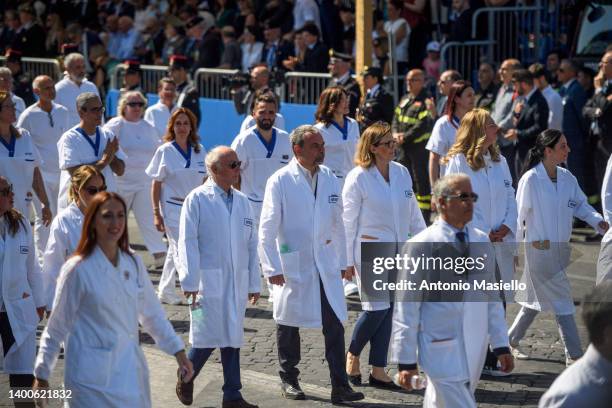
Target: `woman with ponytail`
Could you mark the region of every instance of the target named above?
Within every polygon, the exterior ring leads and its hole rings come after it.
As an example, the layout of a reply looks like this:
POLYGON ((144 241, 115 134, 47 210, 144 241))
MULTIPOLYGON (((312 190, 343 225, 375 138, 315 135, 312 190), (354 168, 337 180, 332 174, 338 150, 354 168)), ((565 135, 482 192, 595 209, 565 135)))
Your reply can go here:
POLYGON ((516 293, 516 300, 522 307, 509 331, 509 338, 514 356, 518 359, 529 359, 527 351, 519 346, 519 342, 539 311, 553 311, 565 346, 566 364, 569 365, 583 354, 574 317, 575 309, 569 281, 564 268, 569 264, 570 254, 569 242, 572 230, 573 216, 581 219, 603 234, 609 227, 602 217, 588 204, 586 196, 580 188, 575 177, 566 169, 558 166, 567 161, 570 150, 565 136, 559 130, 547 129, 537 137, 535 145, 528 153, 526 172, 519 181, 517 193, 518 213, 518 225, 517 238, 525 243, 525 267, 521 282, 526 284, 527 289, 516 293))
MULTIPOLYGON (((45 309, 42 283, 39 266, 36 257, 29 222, 14 208, 15 198, 13 187, 5 177, 0 176, 0 282, 2 282, 0 297, 0 333, 4 362, 3 372, 8 374, 11 387, 30 387, 33 380, 32 372, 34 366, 36 347, 36 329, 45 309)), ((15 402, 15 406, 34 407, 33 403, 15 402)))

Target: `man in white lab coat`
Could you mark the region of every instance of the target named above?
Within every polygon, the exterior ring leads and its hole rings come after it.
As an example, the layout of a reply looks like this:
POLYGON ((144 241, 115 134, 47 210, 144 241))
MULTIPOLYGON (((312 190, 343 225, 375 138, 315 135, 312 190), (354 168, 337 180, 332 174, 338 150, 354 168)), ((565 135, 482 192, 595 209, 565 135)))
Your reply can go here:
MULTIPOLYGON (((181 211, 178 245, 179 261, 177 266, 182 288, 191 305, 190 343, 192 347, 187 356, 193 363, 196 377, 215 348, 220 348, 224 375, 223 398, 223 408, 258 408, 242 399, 241 392, 239 353, 243 343, 243 325, 247 301, 256 302, 260 293, 260 283, 257 253, 257 234, 251 208, 246 196, 232 187, 239 179, 240 163, 234 150, 225 146, 219 146, 210 151, 206 157, 206 165, 210 178, 201 186, 193 190, 186 198, 181 211)), ((180 401, 187 405, 192 403, 193 379, 187 383, 182 382, 179 374, 176 390, 180 401)))
POLYGON ((69 128, 78 124, 80 120, 80 114, 76 104, 76 100, 79 95, 86 92, 92 92, 99 96, 98 88, 91 82, 87 80, 86 75, 85 58, 80 53, 71 53, 65 57, 64 63, 67 73, 64 78, 55 84, 56 94, 55 102, 67 108, 69 113, 68 124, 69 128))
POLYGON ((548 390, 539 401, 539 408, 569 408, 581 406, 592 408, 602 408, 609 407, 612 399, 612 282, 608 281, 599 285, 584 299, 582 313, 591 343, 582 357, 568 368, 556 379, 548 390))
POLYGON ((342 203, 339 183, 329 168, 321 165, 324 159, 324 141, 318 130, 314 126, 304 125, 295 129, 290 137, 295 158, 287 165, 272 175, 267 182, 259 228, 259 253, 264 275, 274 286, 272 295, 274 299, 273 316, 277 324, 277 340, 282 393, 288 399, 306 399, 298 383, 300 352, 299 327, 316 328, 322 326, 325 339, 325 354, 329 365, 332 388, 331 399, 333 404, 364 399, 363 393, 352 391, 345 370, 344 329, 342 322, 348 317, 341 278, 352 279, 345 275, 346 259, 344 230, 341 217, 342 203))
MULTIPOLYGON (((423 406, 429 408, 476 407, 474 392, 483 367, 488 341, 491 344, 504 372, 510 372, 514 365, 510 352, 503 307, 501 300, 489 302, 472 297, 479 294, 473 289, 462 293, 463 299, 450 301, 425 301, 423 297, 409 298, 410 301, 396 301, 393 319, 392 340, 392 361, 399 363, 399 384, 405 388, 411 389, 411 377, 418 374, 417 361, 427 376, 428 383, 423 406)), ((461 172, 441 178, 434 187, 434 196, 440 216, 435 223, 408 241, 405 250, 409 256, 414 250, 416 258, 441 243, 461 246, 467 243, 470 257, 474 258, 475 251, 485 250, 489 253, 494 253, 487 234, 469 225, 473 214, 474 202, 478 197, 473 193, 469 177, 461 172), (482 243, 473 246, 468 243, 482 243)), ((434 271, 417 270, 417 275, 429 282, 433 281, 434 271)), ((397 280, 409 278, 414 271, 401 270, 397 280)), ((485 270, 492 271, 493 260, 489 258, 485 270)), ((462 281, 468 281, 472 271, 462 281)), ((448 271, 451 275, 456 271, 448 271)))

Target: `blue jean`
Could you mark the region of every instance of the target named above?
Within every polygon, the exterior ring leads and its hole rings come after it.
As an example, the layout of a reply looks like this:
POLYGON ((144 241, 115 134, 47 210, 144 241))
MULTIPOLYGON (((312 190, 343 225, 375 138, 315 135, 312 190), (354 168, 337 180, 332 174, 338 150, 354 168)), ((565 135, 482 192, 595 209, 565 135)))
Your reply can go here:
POLYGON ((392 325, 393 305, 389 309, 374 311, 363 311, 356 323, 348 351, 355 356, 359 356, 366 344, 370 342, 369 364, 376 367, 385 367, 387 364, 387 357, 391 334, 392 325))
MULTIPOLYGON (((242 387, 240 379, 240 362, 239 360, 240 352, 239 348, 224 347, 226 348, 220 348, 224 380, 224 384, 222 388, 223 392, 223 401, 230 401, 243 399, 240 390, 242 387)), ((214 350, 214 348, 191 348, 188 353, 188 357, 193 364, 194 372, 194 379, 195 379, 214 350)))

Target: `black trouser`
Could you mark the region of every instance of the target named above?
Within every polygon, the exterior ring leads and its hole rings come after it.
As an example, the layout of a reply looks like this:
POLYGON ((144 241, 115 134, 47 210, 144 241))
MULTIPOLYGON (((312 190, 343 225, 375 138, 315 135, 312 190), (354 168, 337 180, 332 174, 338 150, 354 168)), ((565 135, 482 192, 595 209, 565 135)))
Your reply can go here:
MULTIPOLYGON (((0 312, 0 337, 2 341, 3 353, 6 358, 7 353, 13 345, 15 341, 7 314, 6 312, 0 312)), ((31 388, 34 380, 34 376, 30 374, 9 374, 9 384, 11 388, 31 388)), ((20 408, 34 408, 35 404, 32 402, 19 402, 14 399, 14 406, 20 408)))
POLYGON ((408 168, 413 182, 413 189, 420 209, 427 224, 429 224, 431 209, 431 189, 428 170, 429 157, 429 153, 425 148, 426 142, 416 144, 408 142, 402 146, 402 151, 398 162, 408 168))
MULTIPOLYGON (((330 375, 332 387, 348 385, 348 380, 345 369, 346 359, 344 345, 344 327, 334 312, 328 301, 321 281, 319 279, 320 287, 321 307, 323 332, 325 344, 325 356, 329 366, 330 375)), ((278 355, 280 367, 279 374, 283 382, 295 385, 298 381, 299 371, 297 364, 301 361, 299 328, 296 327, 277 324, 277 339, 278 355)))
MULTIPOLYGON (((487 353, 484 365, 485 368, 489 368, 494 369, 497 367, 498 358, 493 351, 490 344, 487 349, 487 353)), ((505 292, 500 290, 500 297, 503 301, 504 315, 505 319, 507 306, 505 298, 505 292)), ((496 281, 501 281, 501 274, 498 266, 496 263, 495 276, 496 281)))
POLYGON ((512 183, 515 189, 518 183, 518 179, 521 175, 517 174, 516 163, 516 149, 514 145, 508 145, 506 146, 500 146, 500 150, 501 154, 505 157, 512 177, 512 183))

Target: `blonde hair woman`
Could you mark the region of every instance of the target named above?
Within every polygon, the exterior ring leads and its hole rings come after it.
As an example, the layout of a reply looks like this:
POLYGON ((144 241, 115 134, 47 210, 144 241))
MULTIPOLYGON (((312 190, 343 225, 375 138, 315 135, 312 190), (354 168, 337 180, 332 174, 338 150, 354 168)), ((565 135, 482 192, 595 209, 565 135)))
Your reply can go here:
POLYGON ((343 190, 343 219, 346 237, 348 269, 354 269, 360 283, 360 292, 363 312, 356 323, 347 355, 347 374, 354 385, 361 385, 361 375, 359 367, 359 356, 366 344, 370 343, 369 363, 373 366, 369 378, 369 385, 381 388, 397 388, 385 371, 390 338, 393 307, 388 298, 372 300, 372 295, 381 293, 370 286, 373 281, 371 276, 362 276, 361 261, 361 244, 365 242, 404 242, 410 237, 425 229, 426 225, 412 189, 412 179, 406 167, 394 161, 396 145, 389 125, 383 122, 378 122, 367 128, 359 139, 355 156, 356 167, 348 173, 343 190))
POLYGON ((113 118, 104 126, 104 130, 109 130, 118 138, 120 147, 130 159, 126 161, 126 170, 123 175, 117 178, 118 192, 126 202, 129 211, 133 211, 144 241, 145 245, 154 258, 156 268, 162 268, 166 253, 166 246, 162 240, 163 234, 155 228, 151 208, 152 204, 150 190, 151 177, 146 174, 145 170, 161 143, 159 134, 155 127, 143 119, 147 102, 143 94, 138 91, 128 91, 123 94, 119 101, 118 108, 119 116, 113 118))
MULTIPOLYGON (((465 173, 470 177, 473 190, 478 196, 478 200, 474 204, 473 226, 488 234, 495 247, 497 265, 503 282, 509 282, 514 276, 514 245, 516 233, 517 208, 510 170, 505 158, 500 154, 497 144, 497 135, 500 129, 486 110, 478 108, 470 111, 464 116, 458 129, 456 141, 442 162, 447 164, 446 174, 465 173)), ((496 375, 502 373, 497 368, 497 359, 491 351, 487 356, 485 369, 490 374, 496 375)), ((512 298, 513 294, 509 291, 504 293, 504 299, 512 298)))

